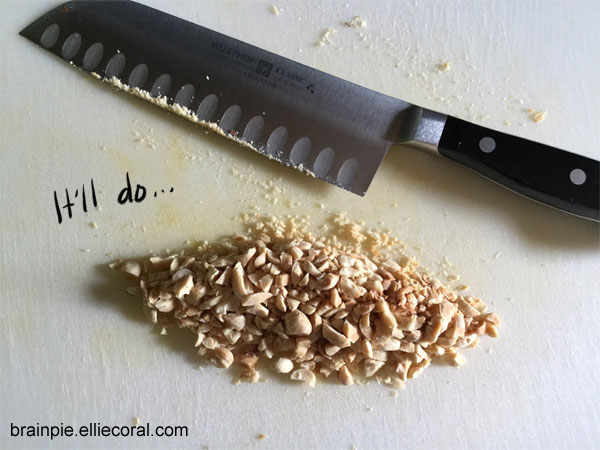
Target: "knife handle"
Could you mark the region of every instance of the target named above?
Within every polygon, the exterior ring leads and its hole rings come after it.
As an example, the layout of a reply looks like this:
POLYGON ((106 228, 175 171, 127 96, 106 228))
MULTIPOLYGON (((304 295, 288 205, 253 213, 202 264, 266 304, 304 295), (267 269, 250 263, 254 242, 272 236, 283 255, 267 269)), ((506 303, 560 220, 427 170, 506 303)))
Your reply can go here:
POLYGON ((582 217, 600 221, 600 162, 583 156, 472 124, 456 118, 448 117, 444 127, 438 147, 439 153, 518 193, 548 205, 582 217))

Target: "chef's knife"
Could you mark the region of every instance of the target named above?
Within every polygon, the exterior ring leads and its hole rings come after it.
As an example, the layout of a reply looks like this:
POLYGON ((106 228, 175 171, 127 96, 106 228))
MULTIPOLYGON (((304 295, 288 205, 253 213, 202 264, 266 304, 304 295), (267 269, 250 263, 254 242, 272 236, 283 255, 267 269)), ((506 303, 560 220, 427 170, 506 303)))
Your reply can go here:
POLYGON ((65 3, 52 10, 21 31, 21 35, 76 66, 118 86, 129 86, 129 91, 159 100, 162 105, 182 112, 192 121, 215 124, 225 134, 250 145, 263 154, 360 195, 364 195, 390 145, 397 143, 419 142, 436 147, 440 154, 461 164, 516 192, 564 211, 600 221, 600 163, 586 157, 489 129, 378 93, 149 7, 130 1, 106 1, 82 0, 65 3))

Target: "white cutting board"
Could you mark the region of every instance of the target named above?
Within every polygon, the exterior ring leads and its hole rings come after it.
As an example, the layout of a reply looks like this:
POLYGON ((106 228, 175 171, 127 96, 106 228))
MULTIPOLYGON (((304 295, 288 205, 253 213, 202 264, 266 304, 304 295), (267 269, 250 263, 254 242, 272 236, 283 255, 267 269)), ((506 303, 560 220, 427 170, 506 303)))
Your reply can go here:
MULTIPOLYGON (((435 155, 396 146, 392 148, 364 199, 291 171, 136 99, 118 93, 68 66, 16 34, 21 28, 54 5, 54 1, 0 2, 1 38, 0 178, 1 416, 0 447, 7 448, 332 448, 591 448, 598 445, 600 422, 598 408, 600 256, 599 225, 535 204, 435 155), (504 319, 498 340, 484 339, 478 348, 464 352, 469 363, 461 369, 433 366, 394 399, 383 385, 346 387, 324 382, 312 390, 273 377, 257 385, 232 385, 231 374, 197 363, 188 334, 173 332, 161 337, 144 321, 138 301, 123 294, 125 284, 105 267, 112 259, 183 246, 187 239, 210 239, 242 229, 233 217, 254 205, 269 214, 309 214, 314 224, 322 223, 328 211, 345 211, 375 227, 381 221, 401 237, 422 264, 441 275, 443 257, 454 263, 450 269, 504 319), (188 438, 68 438, 54 439, 9 437, 9 424, 129 425, 135 416, 152 425, 188 425, 188 438), (85 214, 77 207, 71 219, 57 225, 52 191, 74 190, 93 178, 101 208, 85 214), (133 181, 160 193, 139 204, 119 205, 115 199, 129 171, 133 181), (282 189, 275 206, 259 183, 271 180, 282 189), (255 440, 260 432, 270 436, 264 442, 255 440)), ((600 159, 596 130, 600 119, 598 2, 278 1, 280 15, 271 14, 268 2, 240 1, 146 1, 151 5, 390 95, 600 159), (322 29, 337 28, 331 45, 314 47, 322 29), (365 29, 344 28, 340 23, 360 14, 368 23, 365 29), (526 109, 549 110, 545 122, 533 123, 526 109), (452 70, 438 73, 434 65, 447 60, 452 70)))

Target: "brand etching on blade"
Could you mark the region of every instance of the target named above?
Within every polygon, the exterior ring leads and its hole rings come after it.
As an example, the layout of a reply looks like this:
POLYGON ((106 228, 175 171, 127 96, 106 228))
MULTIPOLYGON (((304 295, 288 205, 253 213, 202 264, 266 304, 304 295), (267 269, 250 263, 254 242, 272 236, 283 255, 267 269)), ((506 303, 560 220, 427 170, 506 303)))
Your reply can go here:
POLYGON ((306 81, 304 77, 298 74, 295 74, 286 70, 279 66, 276 70, 276 73, 281 76, 293 82, 301 84, 304 84, 306 81))
POLYGON ((273 68, 273 64, 263 60, 259 60, 256 70, 256 73, 263 76, 268 77, 269 77, 272 69, 273 68))
POLYGON ((306 79, 306 77, 281 66, 275 66, 272 62, 254 57, 247 53, 219 42, 212 42, 210 46, 211 50, 220 56, 225 57, 236 66, 243 68, 240 72, 246 77, 263 85, 273 88, 280 86, 292 87, 301 90, 310 94, 314 94, 316 89, 316 84, 306 79), (247 70, 251 67, 251 71, 247 70))
POLYGON ((277 76, 278 80, 285 86, 293 87, 302 90, 306 90, 309 94, 315 94, 316 84, 312 83, 303 76, 297 73, 292 72, 288 69, 285 69, 281 66, 277 66, 274 72, 277 76))
POLYGON ((228 66, 228 70, 233 70, 254 81, 261 84, 275 89, 277 85, 268 79, 272 68, 272 64, 254 57, 242 51, 218 42, 212 42, 210 48, 213 53, 217 53, 220 57, 226 57, 233 65, 228 66))
POLYGON ((286 69, 281 66, 276 66, 275 72, 278 76, 283 85, 296 88, 302 90, 306 90, 309 94, 314 94, 316 86, 314 83, 312 83, 303 76, 288 69, 286 69))
POLYGON ((258 60, 256 58, 234 48, 221 43, 213 42, 210 48, 216 51, 223 55, 227 56, 231 59, 250 64, 250 63, 254 63, 258 60))

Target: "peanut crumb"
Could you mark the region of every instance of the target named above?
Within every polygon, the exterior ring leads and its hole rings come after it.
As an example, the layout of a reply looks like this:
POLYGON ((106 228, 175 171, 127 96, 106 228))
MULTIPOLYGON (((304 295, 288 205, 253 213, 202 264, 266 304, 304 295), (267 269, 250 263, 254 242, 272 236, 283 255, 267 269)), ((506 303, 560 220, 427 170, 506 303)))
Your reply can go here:
POLYGON ((463 284, 458 286, 457 285, 456 290, 463 291, 470 289, 470 286, 465 284, 463 284))
POLYGON ((279 15, 280 13, 280 9, 275 5, 271 5, 270 7, 271 13, 275 15, 279 15))
POLYGON ((436 67, 437 67, 438 71, 442 72, 443 71, 447 71, 451 70, 451 67, 449 62, 441 62, 443 63, 439 63, 436 67))
POLYGON ((96 229, 98 228, 98 226, 96 222, 92 222, 89 224, 91 228, 96 229))
POLYGON ((268 435, 264 434, 263 435, 262 433, 257 435, 257 439, 261 441, 266 440, 268 437, 268 435))
POLYGON ((337 30, 332 28, 327 28, 321 33, 321 37, 320 38, 316 43, 315 45, 320 47, 322 46, 329 45, 333 45, 333 43, 331 39, 332 36, 337 33, 337 30))
POLYGON ((460 354, 458 353, 450 353, 446 356, 451 364, 457 367, 459 367, 465 364, 466 362, 466 358, 460 354))
POLYGON ((532 120, 537 123, 544 121, 548 112, 547 110, 543 110, 536 113, 531 116, 532 120))
POLYGON ((139 425, 141 421, 140 421, 139 417, 135 417, 134 416, 133 421, 134 426, 138 426, 139 425))
POLYGON ((355 16, 349 21, 342 23, 347 27, 356 27, 363 28, 367 26, 367 24, 365 20, 359 16, 355 16))

